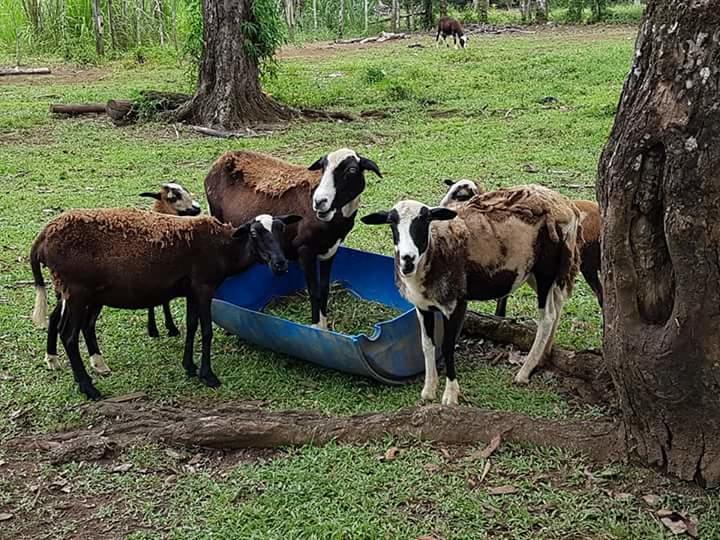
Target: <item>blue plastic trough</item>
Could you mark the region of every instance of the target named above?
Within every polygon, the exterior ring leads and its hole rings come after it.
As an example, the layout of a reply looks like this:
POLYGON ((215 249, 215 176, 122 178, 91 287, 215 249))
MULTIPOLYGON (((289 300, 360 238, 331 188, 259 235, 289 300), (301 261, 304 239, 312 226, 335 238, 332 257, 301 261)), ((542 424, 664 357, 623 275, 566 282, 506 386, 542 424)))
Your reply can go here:
POLYGON ((332 281, 341 283, 359 297, 387 305, 404 312, 392 320, 376 322, 373 335, 349 335, 315 328, 260 312, 273 298, 289 295, 305 288, 305 280, 297 263, 291 263, 287 275, 274 277, 266 265, 256 265, 245 272, 227 279, 217 291, 212 304, 213 320, 220 326, 244 340, 260 346, 330 368, 357 375, 367 376, 385 383, 399 384, 425 371, 417 318, 413 306, 400 296, 394 282, 393 261, 391 257, 340 247, 332 268, 332 281))

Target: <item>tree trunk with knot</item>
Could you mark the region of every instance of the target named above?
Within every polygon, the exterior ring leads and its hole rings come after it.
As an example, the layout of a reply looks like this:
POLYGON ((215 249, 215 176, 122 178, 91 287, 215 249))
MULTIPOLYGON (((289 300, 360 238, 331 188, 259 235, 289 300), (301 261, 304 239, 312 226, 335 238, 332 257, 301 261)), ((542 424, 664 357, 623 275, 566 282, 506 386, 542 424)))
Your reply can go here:
POLYGON ((604 356, 618 391, 625 424, 626 445, 644 462, 686 480, 694 480, 707 487, 720 485, 720 17, 718 1, 650 1, 636 43, 634 62, 623 89, 613 130, 600 160, 598 193, 603 217, 604 356))

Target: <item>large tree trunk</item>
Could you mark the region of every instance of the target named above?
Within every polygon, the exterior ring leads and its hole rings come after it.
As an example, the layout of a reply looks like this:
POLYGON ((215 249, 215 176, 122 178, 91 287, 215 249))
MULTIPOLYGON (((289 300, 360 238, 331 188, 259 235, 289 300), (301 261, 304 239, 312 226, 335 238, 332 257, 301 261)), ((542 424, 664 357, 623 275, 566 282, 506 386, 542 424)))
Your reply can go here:
POLYGON ((251 20, 251 0, 225 0, 221 2, 210 0, 203 0, 204 20, 204 50, 201 64, 198 90, 192 100, 178 111, 178 119, 196 124, 230 130, 240 127, 262 123, 271 123, 286 120, 293 116, 293 111, 277 103, 262 92, 260 84, 258 62, 244 47, 243 23, 251 20))
POLYGON ((694 480, 706 486, 720 485, 720 208, 720 10, 717 2, 650 1, 637 41, 633 65, 624 86, 615 123, 600 162, 598 194, 603 214, 604 354, 619 394, 626 427, 627 444, 643 461, 686 480, 694 480))

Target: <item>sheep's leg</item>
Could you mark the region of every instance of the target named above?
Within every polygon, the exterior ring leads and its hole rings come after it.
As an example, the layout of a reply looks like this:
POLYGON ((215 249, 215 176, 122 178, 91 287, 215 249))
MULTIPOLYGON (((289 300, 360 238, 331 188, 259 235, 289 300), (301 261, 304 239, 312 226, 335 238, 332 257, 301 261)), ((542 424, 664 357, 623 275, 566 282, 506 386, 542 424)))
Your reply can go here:
POLYGON ((180 335, 180 333, 174 322, 170 308, 170 302, 166 302, 162 304, 163 311, 165 327, 170 337, 175 337, 180 335))
POLYGON ((311 310, 312 326, 318 328, 327 329, 326 321, 320 319, 320 297, 317 272, 317 256, 304 248, 299 249, 299 261, 305 277, 311 304, 311 310))
POLYGON ((550 290, 544 291, 544 287, 539 287, 538 297, 539 299, 539 320, 536 335, 530 351, 526 357, 523 365, 515 377, 514 381, 519 384, 525 384, 529 383, 529 376, 543 358, 549 342, 551 342, 556 322, 559 317, 555 304, 555 296, 552 292, 552 285, 550 290))
POLYGON ((433 311, 427 311, 416 308, 416 312, 418 317, 421 333, 421 338, 423 351, 425 362, 425 380, 423 389, 421 393, 422 400, 427 401, 431 401, 435 399, 438 380, 436 357, 436 350, 434 328, 435 330, 435 319, 433 311))
POLYGON ((440 47, 439 46, 439 40, 441 32, 438 28, 438 31, 436 37, 436 48, 440 47))
POLYGON ((193 360, 194 339, 197 329, 199 320, 197 304, 196 300, 192 295, 188 295, 186 302, 186 336, 183 360, 183 366, 188 377, 195 377, 197 374, 197 368, 193 360))
POLYGON ((453 34, 453 38, 454 48, 457 49, 458 49, 457 39, 457 35, 455 34, 453 34))
POLYGON ((551 354, 555 334, 559 325, 563 306, 569 296, 566 289, 561 289, 556 285, 554 285, 551 291, 553 297, 555 312, 555 319, 553 324, 552 331, 548 339, 544 352, 543 357, 545 357, 551 354))
POLYGON ((96 373, 100 375, 110 375, 111 371, 105 362, 102 356, 98 345, 96 333, 96 323, 103 306, 97 306, 91 305, 88 309, 86 315, 86 319, 82 329, 83 334, 90 358, 90 362, 91 366, 96 373))
POLYGON ((61 369, 61 365, 58 359, 57 345, 58 335, 58 328, 61 318, 62 300, 58 295, 55 307, 50 315, 48 322, 45 361, 48 369, 53 370, 61 369))
POLYGON ((79 352, 79 335, 86 318, 87 308, 85 304, 71 299, 66 300, 60 324, 60 336, 71 366, 75 380, 81 392, 91 399, 96 400, 101 398, 100 394, 94 386, 92 381, 86 370, 79 352))
POLYGON ((581 263, 580 269, 583 276, 595 295, 601 308, 603 304, 603 291, 599 273, 596 267, 595 269, 589 265, 581 263))
POLYGON ((212 327, 211 310, 212 292, 205 291, 199 298, 198 307, 202 341, 202 347, 200 371, 198 375, 201 382, 211 388, 217 388, 222 384, 213 372, 211 366, 211 348, 213 331, 212 327))
POLYGON ((149 336, 155 338, 159 338, 159 333, 156 322, 155 313, 155 307, 149 307, 147 315, 147 331, 149 336))
POLYGON ((506 317, 507 305, 508 298, 507 296, 497 300, 496 306, 495 315, 501 317, 506 317))
POLYGON ((327 328, 327 320, 328 304, 330 289, 330 281, 332 265, 334 260, 334 256, 328 259, 319 259, 319 294, 320 298, 319 303, 319 327, 323 328, 327 328))
POLYGON ((445 319, 445 325, 442 349, 443 355, 446 365, 446 371, 447 377, 445 390, 443 394, 442 401, 442 405, 457 405, 460 391, 455 369, 454 358, 455 345, 463 326, 467 303, 464 299, 458 301, 456 306, 449 319, 445 319))

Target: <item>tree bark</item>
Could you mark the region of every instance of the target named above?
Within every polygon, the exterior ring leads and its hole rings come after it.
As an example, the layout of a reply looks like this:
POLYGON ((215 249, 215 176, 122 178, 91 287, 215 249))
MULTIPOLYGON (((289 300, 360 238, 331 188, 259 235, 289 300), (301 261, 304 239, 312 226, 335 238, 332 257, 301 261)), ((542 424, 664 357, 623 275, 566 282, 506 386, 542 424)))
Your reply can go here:
POLYGON ((190 102, 178 110, 177 118, 188 123, 221 129, 230 130, 251 125, 284 121, 294 116, 294 111, 279 104, 264 94, 261 89, 258 62, 244 47, 243 22, 251 20, 251 0, 226 0, 222 2, 203 0, 204 20, 204 49, 201 64, 198 90, 190 102))
POLYGON ((102 12, 99 4, 99 0, 92 0, 92 14, 96 48, 97 56, 104 56, 104 52, 103 31, 104 33, 102 12))
POLYGON ((112 0, 107 0, 108 24, 110 36, 111 48, 116 51, 117 48, 116 33, 115 23, 115 19, 112 0))
POLYGON ((136 402, 116 402, 104 401, 87 410, 112 420, 87 429, 13 440, 10 446, 22 450, 48 449, 54 463, 102 458, 110 448, 118 449, 143 441, 151 440, 173 445, 224 449, 281 447, 291 445, 324 445, 331 442, 358 443, 383 440, 389 436, 409 439, 453 443, 490 442, 495 435, 502 434, 503 441, 556 447, 583 453, 598 461, 615 460, 623 455, 622 439, 616 422, 604 419, 559 421, 533 418, 518 413, 481 410, 471 407, 448 407, 436 405, 406 408, 392 413, 373 413, 350 416, 329 416, 313 411, 272 411, 248 404, 227 404, 214 409, 193 410, 136 402))
POLYGON ((619 394, 624 421, 627 446, 644 462, 686 480, 694 480, 707 487, 720 485, 720 254, 720 11, 716 2, 650 1, 636 43, 634 62, 623 89, 613 130, 600 160, 598 192, 604 226, 602 234, 604 279, 604 355, 619 394))
POLYGON ((98 104, 51 104, 49 108, 50 112, 55 114, 72 115, 70 116, 89 114, 106 114, 106 105, 97 103, 98 104))

